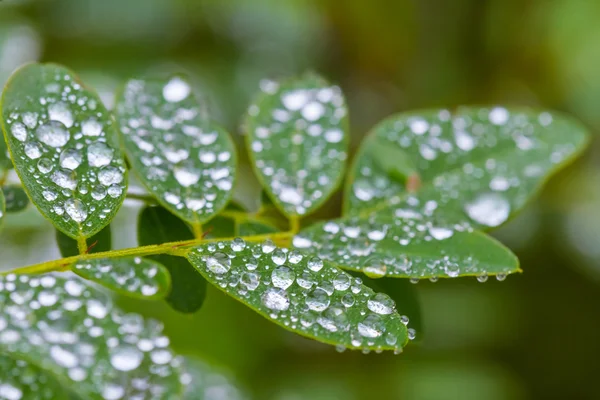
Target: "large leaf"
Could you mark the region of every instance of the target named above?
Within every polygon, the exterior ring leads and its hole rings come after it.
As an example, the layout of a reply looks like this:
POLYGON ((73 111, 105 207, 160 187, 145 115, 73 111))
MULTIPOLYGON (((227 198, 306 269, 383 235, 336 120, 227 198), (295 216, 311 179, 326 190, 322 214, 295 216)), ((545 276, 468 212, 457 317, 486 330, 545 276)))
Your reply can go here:
POLYGON ((192 93, 190 83, 177 75, 169 80, 130 80, 125 86, 124 91, 117 102, 116 113, 129 161, 138 178, 164 207, 189 223, 200 224, 208 220, 226 206, 230 198, 234 181, 236 162, 235 147, 228 133, 213 122, 203 117, 198 103, 192 93))
POLYGON ((20 186, 12 185, 4 186, 1 190, 4 194, 6 205, 6 213, 13 213, 23 211, 29 204, 29 199, 25 191, 20 186))
POLYGON ((182 375, 182 382, 186 385, 183 400, 240 400, 248 398, 228 377, 201 361, 193 358, 185 357, 183 370, 186 372, 182 375))
MULTIPOLYGON (((200 309, 205 299, 207 285, 206 281, 198 271, 184 258, 162 254, 149 257, 163 265, 167 268, 171 277, 171 290, 166 298, 169 305, 177 311, 185 313, 193 313, 200 309)), ((181 220, 162 207, 146 206, 139 215, 137 231, 139 244, 143 246, 193 239, 194 235, 186 224, 181 220)))
POLYGON ((62 386, 53 375, 51 371, 44 371, 39 367, 22 359, 14 358, 4 354, 0 354, 0 398, 10 400, 44 399, 51 400, 69 400, 67 388, 62 386))
POLYGON ((81 260, 73 264, 71 268, 73 272, 86 279, 94 281, 110 289, 127 296, 149 299, 160 299, 165 297, 170 291, 170 276, 168 270, 162 265, 155 261, 138 257, 124 257, 122 258, 116 258, 81 260))
POLYGON ((289 216, 299 216, 307 214, 319 207, 333 192, 339 185, 344 173, 348 144, 347 132, 348 128, 347 110, 343 96, 339 87, 331 85, 318 76, 308 74, 301 78, 289 80, 279 85, 273 82, 263 86, 263 90, 249 108, 246 121, 247 141, 251 160, 259 179, 275 203, 289 216))
MULTIPOLYGON (((88 254, 108 251, 112 249, 112 240, 111 225, 108 225, 88 240, 88 248, 86 252, 88 254)), ((60 252, 63 257, 69 257, 79 255, 79 249, 77 241, 71 238, 60 231, 56 230, 56 241, 59 248, 60 252)))
POLYGON ((393 350, 400 351, 407 341, 407 330, 395 308, 394 302, 386 294, 377 294, 363 284, 359 278, 354 278, 330 264, 310 255, 277 247, 270 241, 259 243, 247 243, 239 238, 232 241, 207 244, 191 248, 187 256, 190 261, 210 282, 268 319, 294 332, 326 343, 348 348, 368 350, 393 350))
POLYGON ((51 221, 55 227, 74 239, 82 239, 92 236, 109 223, 123 202, 127 181, 125 164, 116 141, 116 130, 111 117, 96 94, 82 85, 71 71, 61 66, 30 64, 16 71, 7 84, 2 97, 2 126, 17 173, 33 202, 43 215, 51 221))
MULTIPOLYGON (((15 358, 20 358, 54 376, 63 386, 73 391, 79 398, 100 399, 166 398, 180 392, 179 369, 180 362, 168 347, 169 341, 162 333, 161 325, 153 321, 145 321, 138 315, 124 313, 112 305, 110 298, 79 278, 47 275, 41 276, 0 276, 0 309, 5 311, 0 316, 0 352, 15 358)), ((42 393, 46 386, 39 384, 35 390, 42 393)))
POLYGON ((465 108, 452 112, 445 110, 431 110, 418 113, 406 113, 391 117, 378 124, 371 135, 366 138, 357 155, 346 187, 345 214, 365 216, 373 214, 383 214, 398 217, 440 217, 449 222, 466 222, 474 226, 487 229, 499 226, 520 210, 551 174, 574 158, 586 146, 588 135, 585 128, 578 123, 559 114, 499 108, 465 108))
POLYGON ((438 223, 425 220, 378 217, 370 220, 361 220, 354 218, 347 218, 319 223, 304 230, 293 239, 293 246, 298 249, 315 251, 318 256, 335 264, 340 267, 360 271, 372 277, 424 278, 496 275, 504 275, 520 271, 517 257, 499 242, 487 235, 464 226, 438 223))

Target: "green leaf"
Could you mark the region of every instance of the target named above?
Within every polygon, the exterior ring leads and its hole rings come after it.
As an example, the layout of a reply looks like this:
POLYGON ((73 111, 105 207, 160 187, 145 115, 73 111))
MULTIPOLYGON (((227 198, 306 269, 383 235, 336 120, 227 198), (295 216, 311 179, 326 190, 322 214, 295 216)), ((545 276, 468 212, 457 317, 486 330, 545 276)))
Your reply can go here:
POLYGON ((406 113, 393 116, 379 123, 365 140, 357 155, 350 173, 345 195, 345 214, 364 217, 375 214, 406 218, 440 218, 451 223, 468 223, 475 227, 489 229, 501 225, 522 208, 552 174, 575 158, 588 142, 588 133, 582 125, 560 114, 503 108, 473 108, 463 107, 454 112, 446 110, 430 110, 417 113, 406 113))
POLYGON ((69 400, 69 395, 66 388, 62 386, 55 378, 50 371, 45 371, 33 364, 21 359, 13 358, 4 354, 0 354, 0 395, 2 399, 37 399, 60 400, 69 400))
POLYGON ((2 187, 2 191, 4 194, 6 205, 6 213, 14 213, 22 211, 29 205, 29 199, 25 191, 19 186, 13 185, 10 185, 2 187))
POLYGON ((183 362, 183 368, 185 372, 182 376, 182 380, 186 384, 183 400, 216 400, 220 399, 227 400, 240 400, 248 398, 239 387, 225 375, 217 371, 200 360, 188 357, 184 357, 183 362))
MULTIPOLYGON (((0 353, 16 358, 20 358, 54 376, 61 386, 69 389, 80 398, 90 399, 111 398, 165 398, 181 391, 179 361, 168 347, 170 341, 162 334, 162 326, 153 320, 146 321, 138 315, 125 313, 113 305, 109 297, 79 278, 54 275, 33 276, 23 275, 0 276, 0 309, 8 311, 0 315, 0 353)), ((36 385, 36 391, 43 391, 46 385, 36 385)))
POLYGON ((315 251, 318 256, 333 263, 339 267, 363 272, 371 277, 394 277, 419 279, 430 278, 449 278, 461 276, 478 276, 499 275, 501 279, 508 274, 520 271, 517 257, 499 242, 486 234, 473 230, 467 226, 446 224, 426 220, 404 219, 397 218, 393 220, 382 217, 369 220, 360 220, 353 218, 348 218, 323 222, 309 227, 294 237, 293 244, 296 249, 315 251))
MULTIPOLYGON (((198 272, 185 258, 167 255, 163 254, 149 257, 165 266, 168 270, 171 277, 171 290, 166 299, 167 303, 174 309, 183 313, 193 313, 200 309, 206 297, 206 280, 198 272)), ((164 208, 160 207, 146 206, 139 215, 137 231, 139 244, 143 246, 193 239, 194 236, 186 224, 164 208)))
POLYGON ((203 224, 226 206, 230 199, 235 176, 236 160, 235 146, 228 133, 213 122, 203 117, 198 102, 191 92, 191 85, 184 78, 176 76, 168 80, 130 80, 125 86, 124 91, 117 101, 116 113, 129 161, 138 178, 165 208, 191 224, 203 224))
POLYGON ((348 127, 347 108, 340 88, 331 85, 316 75, 308 74, 301 78, 289 80, 280 85, 273 82, 263 85, 263 90, 249 108, 246 121, 247 141, 251 160, 259 179, 277 206, 288 216, 299 216, 308 214, 320 206, 338 187, 343 176, 347 156, 348 140, 347 135, 348 127))
POLYGON ((330 264, 310 255, 277 247, 269 240, 262 243, 247 243, 239 238, 232 241, 207 244, 191 248, 187 256, 190 261, 210 282, 268 319, 291 331, 322 342, 348 348, 368 350, 393 350, 400 351, 407 341, 407 329, 396 312, 394 303, 387 295, 375 293, 358 278, 354 278, 330 264))
POLYGON ((104 286, 121 294, 133 297, 148 299, 163 299, 170 291, 170 276, 168 270, 162 265, 156 261, 138 257, 124 257, 120 258, 109 258, 101 259, 81 260, 73 264, 70 268, 73 272, 86 279, 94 281, 104 286))
MULTIPOLYGON (((108 225, 99 232, 87 240, 88 248, 87 253, 92 254, 112 250, 112 241, 111 226, 108 225)), ((79 255, 79 250, 77 242, 60 231, 56 230, 56 239, 60 252, 63 257, 69 257, 79 255)))
POLYGON ((116 140, 116 130, 112 118, 96 94, 82 85, 73 72, 61 66, 49 64, 29 64, 16 71, 8 82, 2 96, 2 127, 17 172, 32 201, 44 216, 52 222, 55 227, 74 239, 91 237, 109 223, 124 200, 127 183, 127 171, 116 140))
POLYGON ((239 236, 248 236, 261 235, 270 233, 274 233, 280 231, 275 226, 266 222, 249 219, 244 221, 239 224, 238 232, 239 236))

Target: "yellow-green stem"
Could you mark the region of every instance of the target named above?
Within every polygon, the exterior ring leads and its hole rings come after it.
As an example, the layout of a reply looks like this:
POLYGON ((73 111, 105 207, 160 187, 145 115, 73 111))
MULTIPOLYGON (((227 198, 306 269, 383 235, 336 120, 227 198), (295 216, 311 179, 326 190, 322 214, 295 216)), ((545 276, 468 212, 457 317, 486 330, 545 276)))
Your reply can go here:
MULTIPOLYGON (((35 274, 68 270, 72 264, 84 260, 133 256, 144 256, 160 254, 166 254, 178 256, 185 256, 189 250, 189 247, 205 243, 212 242, 233 240, 235 238, 216 238, 214 239, 197 239, 138 247, 87 254, 82 254, 57 260, 54 260, 20 268, 1 273, 0 275, 4 275, 12 273, 21 274, 35 274)), ((252 242, 259 242, 267 239, 271 239, 277 243, 287 242, 293 236, 293 232, 279 232, 270 234, 247 236, 242 239, 252 242)))
POLYGON ((82 255, 87 253, 88 249, 87 242, 85 237, 78 237, 77 241, 79 254, 82 255))
POLYGON ((193 223, 192 225, 192 229, 194 234, 194 237, 197 239, 202 239, 203 235, 203 230, 201 224, 197 223, 193 223))

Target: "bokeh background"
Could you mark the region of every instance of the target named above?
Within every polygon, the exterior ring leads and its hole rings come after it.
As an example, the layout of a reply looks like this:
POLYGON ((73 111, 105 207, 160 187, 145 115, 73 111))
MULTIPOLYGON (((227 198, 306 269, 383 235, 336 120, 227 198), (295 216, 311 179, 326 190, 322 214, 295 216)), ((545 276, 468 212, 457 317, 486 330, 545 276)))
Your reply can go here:
MULTIPOLYGON (((128 77, 159 71, 188 72, 215 117, 234 134, 241 147, 239 123, 261 77, 279 78, 314 69, 342 87, 350 107, 353 149, 376 122, 393 113, 416 108, 479 104, 527 105, 562 110, 582 120, 596 137, 600 128, 600 2, 589 0, 401 0, 390 1, 242 0, 0 0, 0 84, 22 62, 37 60, 59 62, 72 68, 111 105, 115 88, 128 77)), ((317 399, 489 399, 600 399, 600 386, 595 385, 600 368, 600 173, 598 140, 594 139, 585 156, 553 179, 542 193, 520 216, 494 234, 518 254, 525 272, 501 282, 478 283, 474 278, 419 283, 416 287, 421 302, 423 322, 421 341, 398 356, 386 354, 337 353, 333 348, 292 335, 215 290, 210 290, 204 307, 196 316, 177 315, 162 304, 119 300, 123 307, 162 320, 176 350, 199 357, 232 375, 254 398, 284 400, 317 399)), ((58 257, 51 226, 31 209, 23 214, 9 215, 0 239, 0 270, 58 257)), ((116 247, 135 246, 135 203, 127 203, 112 227, 116 247)), ((246 165, 236 196, 250 206, 256 206, 260 196, 246 165)), ((333 217, 339 215, 339 195, 328 203, 320 215, 333 217)))

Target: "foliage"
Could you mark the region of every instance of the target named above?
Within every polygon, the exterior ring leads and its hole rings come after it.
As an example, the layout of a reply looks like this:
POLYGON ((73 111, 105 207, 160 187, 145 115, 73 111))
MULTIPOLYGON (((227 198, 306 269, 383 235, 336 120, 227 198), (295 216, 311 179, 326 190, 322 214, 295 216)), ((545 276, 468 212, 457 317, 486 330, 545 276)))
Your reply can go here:
POLYGON ((202 307, 209 283, 284 328, 338 348, 400 352, 418 333, 409 321, 420 319, 418 303, 411 288, 393 281, 398 278, 431 279, 476 276, 481 282, 494 275, 499 281, 520 270, 517 258, 499 242, 481 231, 501 226, 530 199, 549 176, 580 153, 587 142, 587 133, 576 121, 552 112, 490 107, 467 107, 456 110, 431 110, 395 116, 380 123, 361 145, 347 177, 343 218, 308 224, 308 217, 336 191, 344 175, 348 151, 347 108, 340 88, 313 74, 280 83, 264 81, 244 124, 250 158, 267 196, 260 212, 252 213, 231 201, 237 164, 235 147, 229 134, 206 116, 186 77, 177 75, 164 79, 136 79, 126 82, 113 114, 106 110, 94 92, 84 86, 72 71, 57 65, 30 64, 14 72, 2 94, 1 121, 7 148, 23 187, 5 186, 0 193, 0 216, 26 208, 24 193, 57 230, 57 242, 65 258, 17 269, 0 279, 0 366, 3 372, 0 383, 20 393, 38 393, 42 388, 12 374, 17 366, 42 376, 47 396, 93 398, 172 398, 195 391, 202 380, 189 380, 188 362, 172 353, 159 325, 135 315, 123 314, 97 284, 135 298, 162 299, 179 312, 194 313, 202 307), (110 223, 126 196, 147 204, 138 217, 138 248, 112 250, 110 223), (128 193, 127 164, 149 192, 143 195, 128 193))

